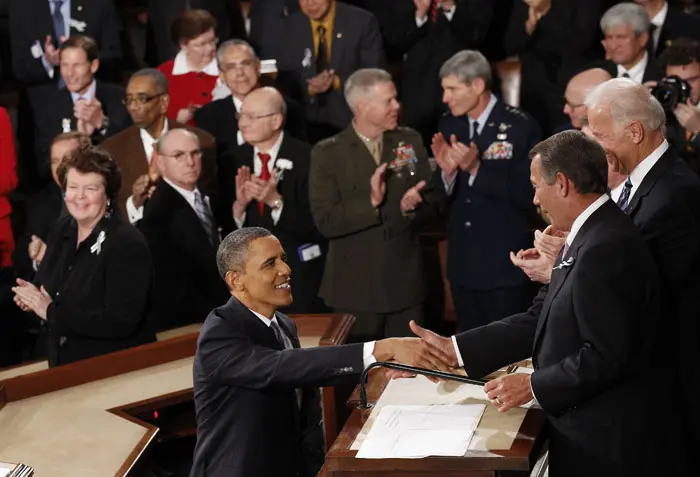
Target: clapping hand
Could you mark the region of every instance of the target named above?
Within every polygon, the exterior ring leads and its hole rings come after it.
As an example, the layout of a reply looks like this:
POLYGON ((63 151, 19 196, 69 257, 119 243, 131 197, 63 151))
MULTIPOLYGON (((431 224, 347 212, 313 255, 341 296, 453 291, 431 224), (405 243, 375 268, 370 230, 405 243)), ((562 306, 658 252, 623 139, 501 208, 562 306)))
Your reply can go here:
POLYGON ((421 20, 425 18, 430 10, 432 4, 432 0, 413 0, 416 10, 415 17, 421 20))
POLYGON ((535 231, 534 246, 540 254, 545 255, 553 261, 558 255, 561 249, 565 244, 568 233, 560 231, 549 225, 543 232, 535 231))
POLYGON ((307 80, 307 82, 309 89, 309 93, 312 95, 317 95, 322 94, 328 91, 333 85, 335 74, 335 70, 324 70, 316 76, 307 80))
POLYGON ((688 104, 680 103, 675 107, 674 113, 680 125, 693 134, 700 133, 700 111, 688 101, 688 104))
POLYGON ((471 142, 469 146, 467 146, 457 140, 456 136, 452 135, 450 139, 450 148, 446 155, 449 160, 457 164, 461 170, 466 171, 473 175, 478 170, 479 164, 478 157, 479 153, 478 148, 474 142, 471 142))
POLYGON ((235 188, 236 198, 233 204, 233 212, 234 218, 241 219, 247 207, 253 198, 248 189, 247 184, 251 179, 252 175, 249 166, 242 166, 237 170, 237 174, 235 180, 235 188))
POLYGON ((370 185, 371 189, 370 196, 370 200, 372 207, 377 208, 383 202, 386 191, 386 170, 388 166, 388 163, 384 163, 377 167, 370 179, 370 185))
POLYGON ((426 185, 426 181, 422 180, 414 186, 407 190, 402 199, 400 204, 400 208, 403 213, 411 212, 417 208, 419 204, 423 202, 420 192, 426 185))
POLYGON ((17 285, 11 289, 15 293, 14 302, 24 311, 29 311, 34 312, 37 316, 43 320, 47 320, 47 314, 48 306, 52 303, 52 299, 43 286, 39 289, 31 283, 21 279, 17 279, 17 285))
MULTIPOLYGON (((433 136, 431 147, 432 152, 437 164, 444 174, 447 183, 451 183, 457 173, 458 165, 448 154, 451 148, 445 139, 442 133, 438 133, 433 136)), ((456 141, 456 137, 452 134, 451 141, 456 141)))
POLYGON ((29 257, 38 264, 42 261, 45 254, 46 248, 46 243, 40 238, 32 234, 30 243, 28 249, 29 257))
MULTIPOLYGON (((46 61, 50 64, 57 67, 60 63, 60 49, 53 45, 52 37, 48 34, 45 39, 44 46, 44 57, 46 61)), ((61 36, 59 39, 59 44, 64 42, 68 38, 65 36, 61 36)))
POLYGON ((74 115, 77 121, 77 127, 78 131, 87 135, 92 135, 93 132, 102 128, 104 117, 101 102, 96 98, 90 99, 92 100, 80 99, 74 105, 74 115))
POLYGON ((551 281, 551 274, 555 259, 541 253, 535 248, 525 250, 521 250, 516 254, 510 251, 510 258, 512 263, 523 271, 532 281, 547 284, 551 281))

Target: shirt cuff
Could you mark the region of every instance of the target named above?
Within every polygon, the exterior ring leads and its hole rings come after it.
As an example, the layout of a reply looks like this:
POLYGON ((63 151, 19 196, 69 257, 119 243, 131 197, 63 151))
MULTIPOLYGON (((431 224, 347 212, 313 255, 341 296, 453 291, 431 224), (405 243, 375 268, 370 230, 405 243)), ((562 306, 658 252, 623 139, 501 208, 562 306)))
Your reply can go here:
POLYGON ((240 220, 235 217, 234 216, 234 221, 238 229, 240 229, 244 227, 244 225, 246 217, 246 214, 245 211, 240 220))
POLYGON ((456 4, 454 6, 448 9, 443 8, 443 13, 447 19, 448 21, 452 21, 452 19, 455 13, 457 7, 456 4))
POLYGON ((441 171, 441 174, 442 180, 445 186, 445 191, 448 196, 452 194, 456 180, 457 175, 455 173, 455 177, 452 180, 452 181, 448 183, 446 179, 446 177, 444 171, 441 171))
POLYGON ((459 367, 464 367, 464 363, 457 342, 456 337, 454 334, 451 338, 457 359, 459 367))
POLYGON ((473 175, 470 174, 468 181, 468 185, 471 187, 473 184, 475 180, 476 176, 475 174, 473 175))
POLYGON ((533 398, 530 403, 530 407, 534 407, 542 409, 535 395, 534 390, 532 386, 532 374, 530 374, 530 383, 531 393, 533 397, 533 398))
POLYGON ((126 202, 126 209, 128 218, 131 224, 133 224, 137 222, 143 218, 143 206, 138 207, 138 208, 134 206, 133 200, 133 196, 129 196, 126 202))
POLYGON ((271 211, 271 215, 273 222, 274 226, 275 224, 276 226, 279 221, 284 206, 283 202, 280 207, 271 211))
POLYGON ((428 17, 427 15, 422 18, 415 17, 416 22, 416 26, 419 28, 423 26, 428 21, 428 17))
POLYGON ((55 71, 55 69, 53 65, 52 65, 46 60, 45 55, 41 55, 41 61, 43 66, 46 71, 49 78, 53 79, 55 71))
POLYGON ((373 354, 375 346, 376 341, 373 341, 364 343, 363 348, 363 364, 365 369, 372 364, 376 362, 376 359, 373 354))
POLYGON ((39 265, 40 267, 40 262, 36 262, 38 261, 35 259, 33 259, 32 262, 32 267, 35 272, 38 271, 39 265))

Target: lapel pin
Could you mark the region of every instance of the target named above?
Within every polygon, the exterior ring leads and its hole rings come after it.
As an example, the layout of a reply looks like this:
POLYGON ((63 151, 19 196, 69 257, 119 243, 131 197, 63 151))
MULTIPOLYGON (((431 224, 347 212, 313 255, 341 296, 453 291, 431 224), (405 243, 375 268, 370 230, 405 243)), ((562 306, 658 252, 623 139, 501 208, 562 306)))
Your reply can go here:
POLYGON ((82 8, 84 8, 80 5, 77 6, 77 11, 82 11, 82 8))
POLYGON ((341 39, 343 35, 341 34, 343 33, 337 33, 336 38, 341 39))

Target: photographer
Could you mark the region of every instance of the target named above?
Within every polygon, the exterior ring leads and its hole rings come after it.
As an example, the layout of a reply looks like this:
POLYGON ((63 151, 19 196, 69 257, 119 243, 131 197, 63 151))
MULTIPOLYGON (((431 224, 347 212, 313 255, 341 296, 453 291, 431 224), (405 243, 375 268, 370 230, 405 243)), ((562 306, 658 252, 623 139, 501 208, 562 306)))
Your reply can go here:
POLYGON ((667 112, 667 138, 677 152, 689 165, 695 172, 700 174, 700 41, 684 38, 676 41, 663 52, 660 59, 665 68, 665 77, 651 92, 660 100, 667 112), (672 77, 676 76, 682 81, 674 83, 672 77))

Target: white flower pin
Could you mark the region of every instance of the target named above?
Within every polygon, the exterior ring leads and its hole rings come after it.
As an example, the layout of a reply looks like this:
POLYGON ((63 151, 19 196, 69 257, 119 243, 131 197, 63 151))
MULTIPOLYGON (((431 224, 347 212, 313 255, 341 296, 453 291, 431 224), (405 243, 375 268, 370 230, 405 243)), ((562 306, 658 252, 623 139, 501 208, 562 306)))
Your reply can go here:
POLYGON ((304 68, 307 68, 311 66, 312 62, 313 55, 311 49, 307 47, 304 51, 304 58, 303 58, 301 63, 304 68))
POLYGON ((553 270, 559 270, 570 267, 573 265, 574 261, 574 257, 569 257, 568 259, 564 260, 558 265, 555 267, 553 267, 553 270))
POLYGON ((70 18, 68 23, 70 28, 73 28, 80 33, 83 33, 87 25, 85 21, 79 21, 72 18, 70 18))
POLYGON ((282 179, 285 171, 293 169, 293 163, 290 159, 278 158, 275 163, 276 174, 276 178, 278 182, 282 179))
POLYGON ((96 242, 92 245, 90 249, 91 253, 95 253, 95 254, 99 255, 101 251, 101 246, 106 239, 106 235, 105 231, 101 231, 98 236, 96 242))
POLYGON ((62 132, 65 133, 71 132, 71 120, 68 118, 63 118, 62 121, 62 132))

